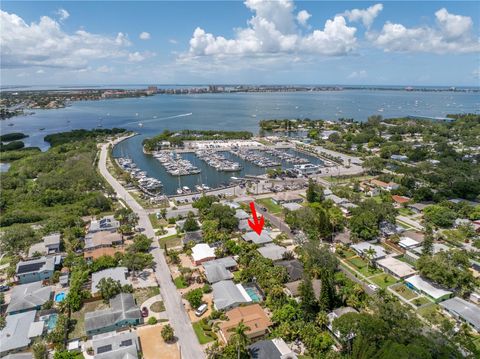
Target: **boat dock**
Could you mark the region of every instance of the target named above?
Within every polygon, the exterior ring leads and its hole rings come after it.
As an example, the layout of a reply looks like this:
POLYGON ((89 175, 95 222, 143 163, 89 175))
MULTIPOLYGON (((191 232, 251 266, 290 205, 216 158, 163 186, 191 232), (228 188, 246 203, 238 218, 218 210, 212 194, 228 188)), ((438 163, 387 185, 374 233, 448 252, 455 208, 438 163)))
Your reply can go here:
POLYGON ((291 154, 284 151, 277 150, 272 148, 273 149, 266 149, 265 152, 266 153, 270 155, 281 159, 289 163, 296 164, 306 164, 310 162, 307 159, 297 156, 291 154))
POLYGON ((227 159, 222 155, 213 150, 200 150, 195 152, 196 156, 205 162, 210 166, 214 168, 219 171, 232 172, 241 171, 242 167, 238 162, 234 162, 227 159))
POLYGON ((191 162, 182 158, 178 153, 172 152, 167 152, 159 151, 153 153, 153 157, 155 157, 162 165, 170 175, 177 176, 182 176, 189 175, 198 174, 202 171, 198 167, 194 166, 191 162))
POLYGON ((146 171, 140 170, 137 166, 131 159, 127 158, 117 158, 116 160, 121 169, 129 173, 137 182, 139 188, 144 192, 150 194, 154 194, 159 192, 163 186, 162 182, 156 178, 148 177, 146 171))
POLYGON ((257 166, 264 168, 269 167, 274 167, 281 166, 280 162, 272 160, 257 153, 251 150, 242 149, 238 148, 232 148, 228 151, 231 153, 246 161, 250 162, 257 166))

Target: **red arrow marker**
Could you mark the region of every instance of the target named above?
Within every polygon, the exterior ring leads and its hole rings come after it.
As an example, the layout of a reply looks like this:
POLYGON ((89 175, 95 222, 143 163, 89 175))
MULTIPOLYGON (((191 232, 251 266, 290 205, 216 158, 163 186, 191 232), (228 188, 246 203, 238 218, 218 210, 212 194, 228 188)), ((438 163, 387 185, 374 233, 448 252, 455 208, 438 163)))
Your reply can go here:
POLYGON ((260 236, 264 225, 264 218, 262 215, 259 220, 256 213, 256 209, 253 200, 251 203, 250 201, 250 206, 253 217, 254 222, 252 222, 249 218, 248 223, 251 229, 257 233, 260 236))

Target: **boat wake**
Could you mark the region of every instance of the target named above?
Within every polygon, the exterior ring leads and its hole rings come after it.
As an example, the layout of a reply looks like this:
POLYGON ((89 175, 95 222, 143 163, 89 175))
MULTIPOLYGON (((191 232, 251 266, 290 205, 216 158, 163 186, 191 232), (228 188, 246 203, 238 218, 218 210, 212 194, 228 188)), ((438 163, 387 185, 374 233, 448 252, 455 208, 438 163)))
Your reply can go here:
MULTIPOLYGON (((165 120, 183 117, 191 116, 193 113, 189 112, 191 113, 187 113, 170 116, 166 117, 156 118, 156 117, 148 120, 144 120, 143 119, 142 124, 152 122, 161 120, 165 120)), ((130 124, 134 124, 139 122, 137 121, 134 121, 126 123, 127 125, 130 124)))

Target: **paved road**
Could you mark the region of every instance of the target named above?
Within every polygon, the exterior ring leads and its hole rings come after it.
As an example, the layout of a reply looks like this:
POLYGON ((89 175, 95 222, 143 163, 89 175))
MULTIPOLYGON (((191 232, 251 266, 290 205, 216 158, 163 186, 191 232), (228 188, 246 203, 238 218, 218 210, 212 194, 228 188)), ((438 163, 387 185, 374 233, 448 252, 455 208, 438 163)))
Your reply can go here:
POLYGON ((267 219, 273 226, 277 228, 281 231, 287 234, 287 236, 291 239, 295 238, 294 237, 294 236, 287 224, 281 219, 272 214, 271 215, 268 211, 266 212, 262 211, 263 206, 262 206, 257 203, 255 203, 255 207, 257 212, 257 215, 263 215, 265 219, 267 219))
MULTIPOLYGON (((204 358, 205 355, 198 341, 179 294, 171 278, 170 272, 162 249, 158 248, 158 242, 154 241, 151 252, 154 257, 156 263, 155 272, 157 280, 160 285, 160 290, 170 322, 179 341, 182 358, 189 359, 197 359, 204 358)), ((139 219, 138 227, 144 228, 144 233, 149 237, 155 238, 155 234, 147 213, 125 189, 108 171, 106 166, 107 152, 107 145, 103 144, 101 150, 99 164, 99 170, 102 175, 109 183, 117 194, 118 197, 124 200, 129 207, 138 215, 139 219)))

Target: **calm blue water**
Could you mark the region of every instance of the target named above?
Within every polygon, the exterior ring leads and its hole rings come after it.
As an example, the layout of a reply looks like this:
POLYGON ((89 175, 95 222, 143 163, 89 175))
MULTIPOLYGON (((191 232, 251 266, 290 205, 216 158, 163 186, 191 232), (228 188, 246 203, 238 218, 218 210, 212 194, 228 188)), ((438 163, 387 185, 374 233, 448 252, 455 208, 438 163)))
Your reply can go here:
MULTIPOLYGON (((45 150, 49 145, 42 140, 46 134, 81 128, 91 129, 100 126, 104 128, 121 127, 138 132, 140 135, 123 142, 114 151, 115 155, 129 156, 144 170, 163 181, 166 186, 166 193, 172 193, 178 186, 178 180, 172 181, 167 176, 163 168, 154 158, 144 155, 141 150, 141 143, 144 138, 160 133, 164 130, 197 129, 246 130, 258 133, 258 120, 273 118, 304 118, 333 120, 343 117, 364 121, 369 115, 378 114, 388 117, 411 115, 434 116, 444 116, 450 113, 460 113, 465 112, 480 113, 480 101, 478 93, 382 91, 360 90, 347 90, 343 91, 288 93, 251 93, 180 95, 160 95, 143 98, 119 99, 77 102, 66 108, 55 110, 35 110, 35 115, 19 116, 0 122, 1 133, 24 132, 30 136, 24 140, 26 146, 37 146, 45 150), (139 127, 139 122, 143 122, 143 127, 139 127)), ((193 186, 198 183, 217 184, 227 182, 230 176, 241 176, 245 173, 220 173, 205 166, 200 177, 190 176, 181 178, 181 185, 193 186)), ((246 167, 249 174, 263 173, 263 169, 248 165, 246 167)), ((194 155, 186 154, 185 157, 193 156, 193 162, 200 164, 194 155)))

